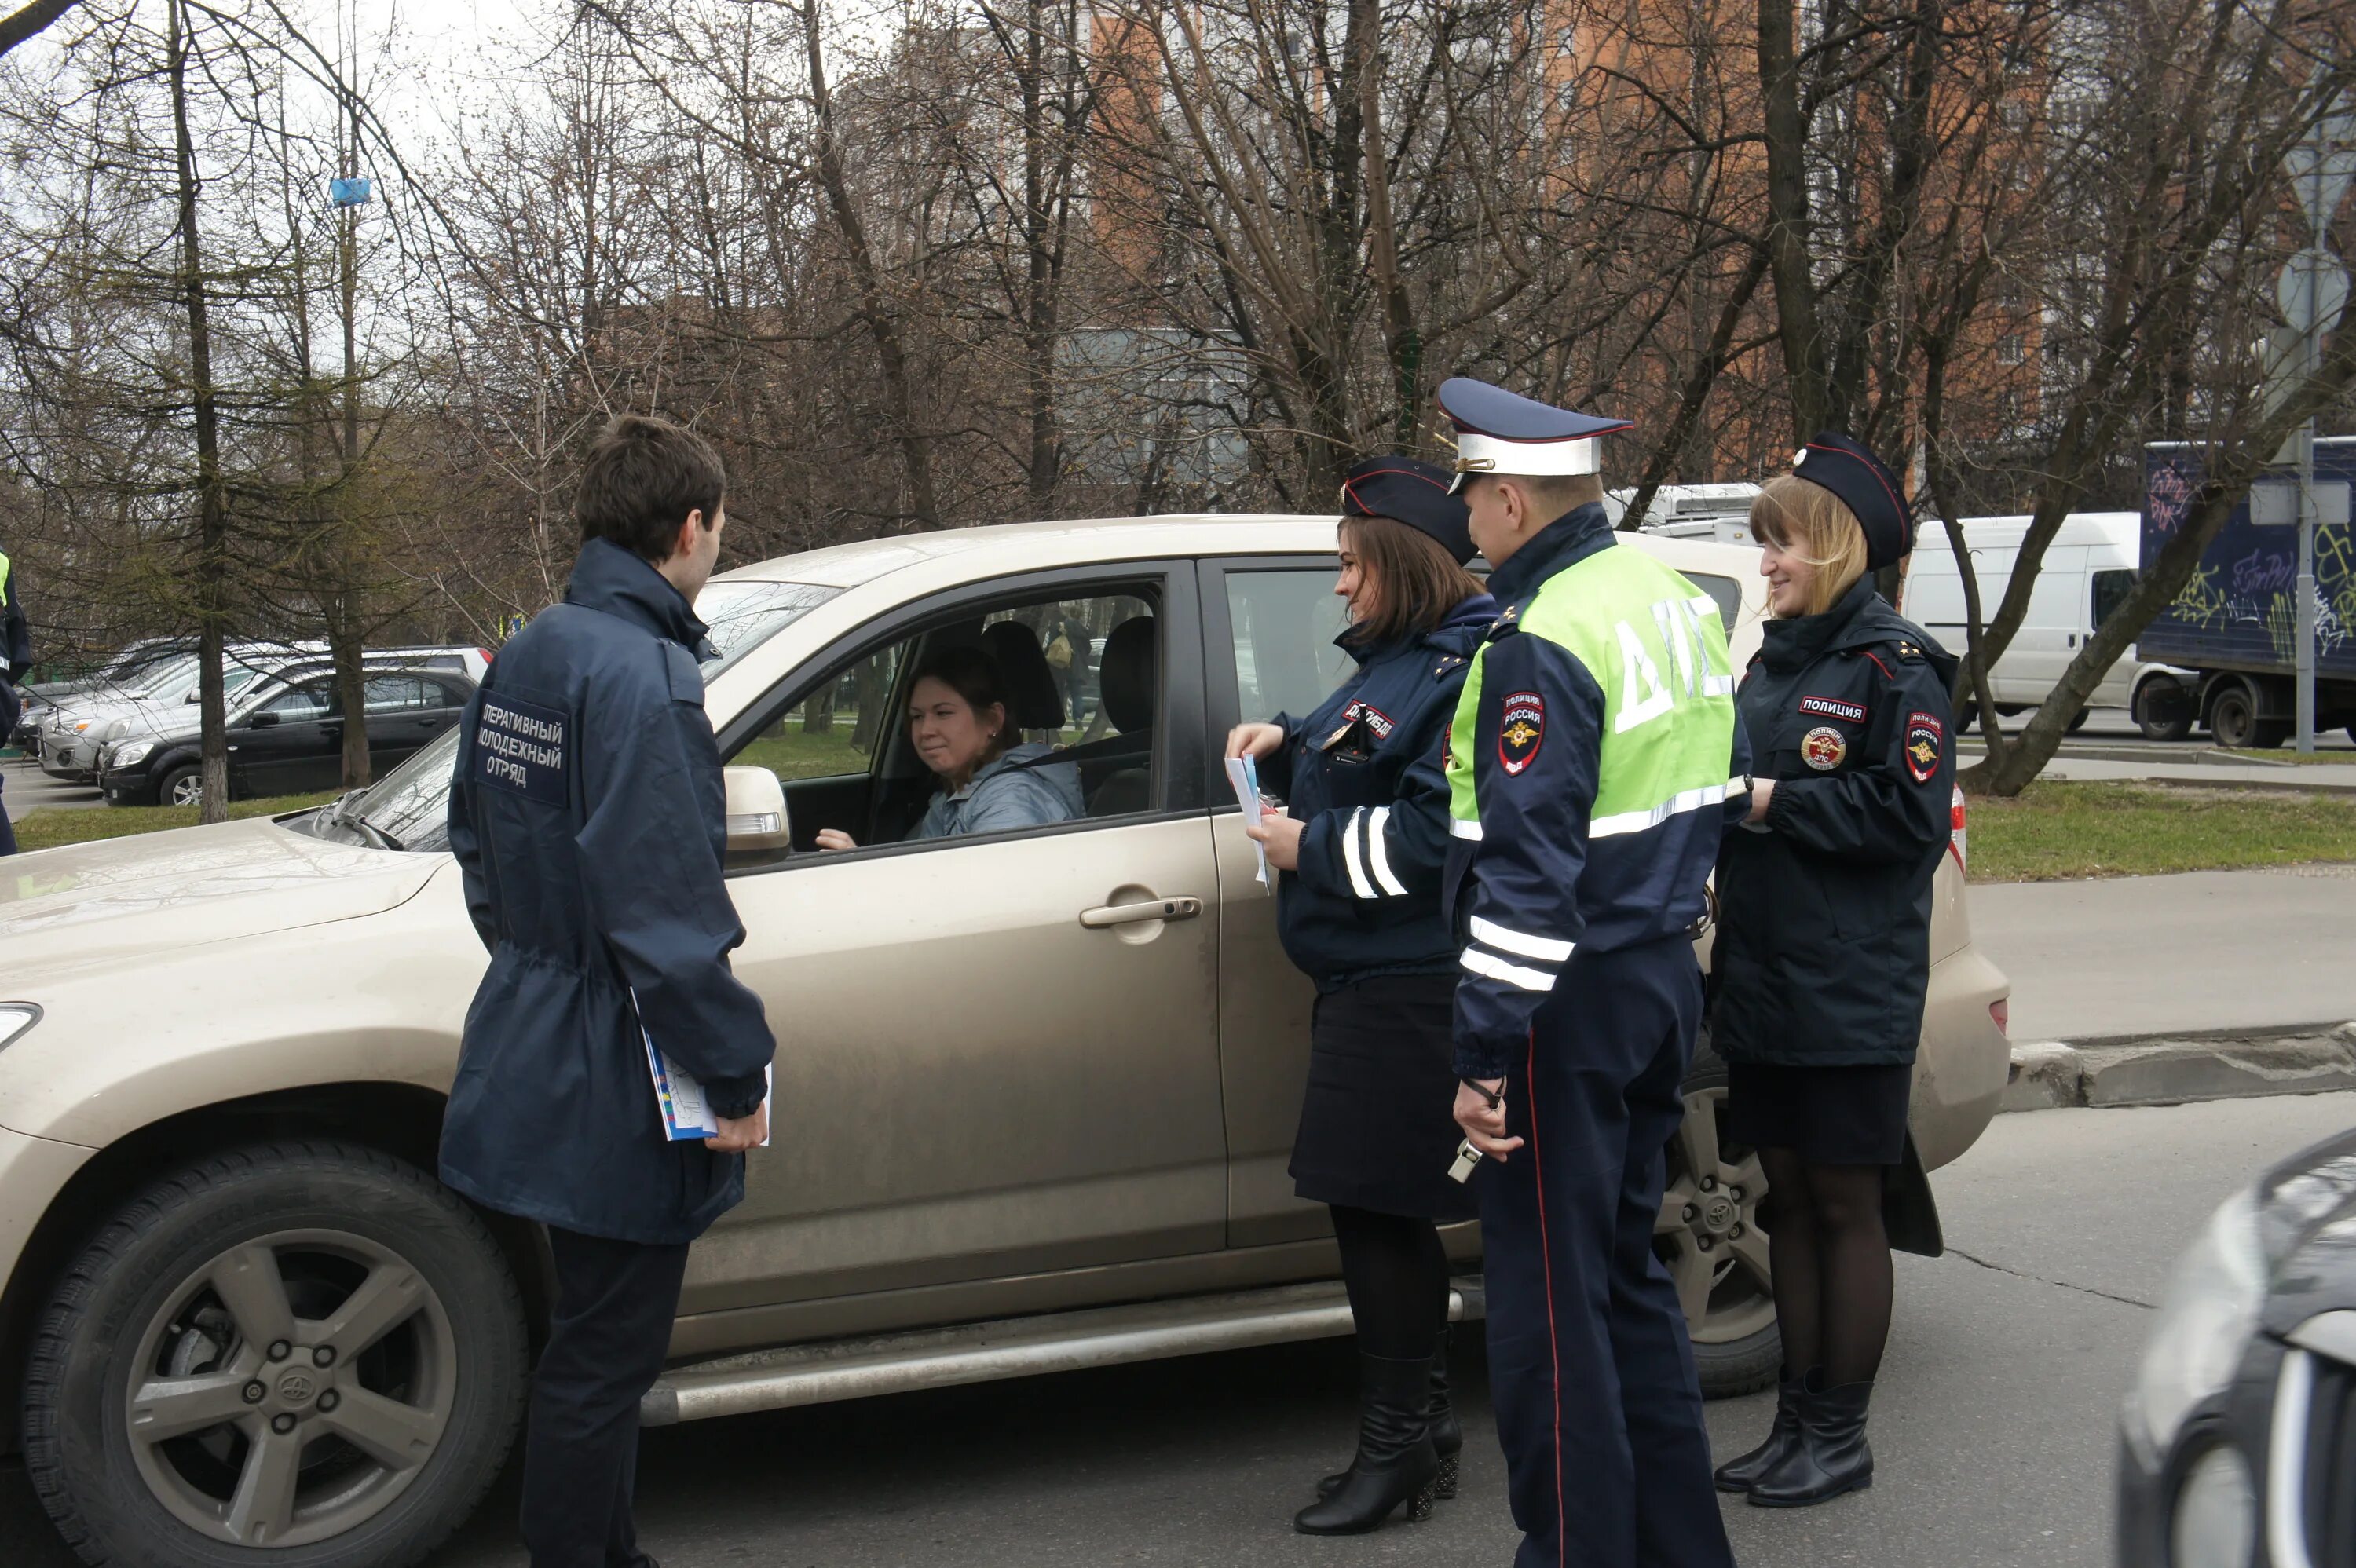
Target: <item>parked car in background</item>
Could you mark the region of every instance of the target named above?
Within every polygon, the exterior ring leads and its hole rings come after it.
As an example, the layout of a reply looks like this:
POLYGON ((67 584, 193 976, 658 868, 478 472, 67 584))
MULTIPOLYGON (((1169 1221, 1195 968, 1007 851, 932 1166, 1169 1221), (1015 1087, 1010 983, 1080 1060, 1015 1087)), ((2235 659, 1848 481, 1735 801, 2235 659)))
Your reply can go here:
MULTIPOLYGON (((2009 715, 2041 703, 2082 649, 2137 581, 2139 517, 2133 513, 2083 513, 2067 517, 2042 558, 2022 624, 1990 672, 1991 693, 2000 712, 2009 715)), ((1901 612, 1960 657, 1968 642, 1968 619, 1960 571, 1944 528, 1933 524, 1922 528, 1904 579, 1901 612)), ((1963 520, 1984 621, 1993 618, 2009 586, 2030 518, 2018 516, 1963 520)), ((2090 699, 2089 708, 2129 709, 2138 716, 2170 710, 2151 694, 2177 692, 2191 672, 2129 657, 2114 664, 2090 699)), ((2158 734, 2147 720, 2146 732, 2160 739, 2181 739, 2190 727, 2158 734)), ((2083 727, 2089 712, 2081 709, 2069 728, 2083 727)))
MULTIPOLYGON (((345 715, 336 677, 329 667, 314 661, 283 667, 246 686, 228 716, 227 735, 230 798, 295 795, 334 788, 341 780, 345 715)), ((364 698, 371 775, 380 777, 455 724, 484 667, 459 650, 407 650, 367 656, 364 698)), ((103 744, 96 776, 108 805, 197 805, 202 798, 201 735, 193 713, 182 711, 173 724, 128 732, 103 744)))
POLYGON ((2121 1421, 2115 1539, 2118 1568, 2316 1568, 2356 1563, 2356 1130, 2288 1158, 2222 1204, 2178 1264, 2155 1319, 2121 1421))
MULTIPOLYGON (((1325 1208, 1297 1199, 1286 1169, 1307 1071, 1312 986, 1289 962, 1219 758, 1237 720, 1312 706, 1343 674, 1333 517, 1220 516, 966 528, 842 545, 725 574, 697 603, 722 656, 705 667, 707 706, 726 773, 730 892, 747 933, 733 965, 791 1033, 776 1064, 773 1144, 747 1157, 747 1198, 691 1251, 669 1371, 643 1407, 654 1424, 1038 1371, 1350 1332, 1325 1208), (1079 816, 1005 834, 905 842, 935 787, 901 720, 915 670, 933 649, 979 643, 997 660, 1018 729, 1053 740, 1078 785, 1079 816), (1044 652, 1055 624, 1102 628, 1095 713, 1076 725, 1044 652), (822 828, 848 830, 861 849, 809 853, 822 828), (846 1083, 871 1111, 841 1115, 846 1083)), ((545 1247, 530 1224, 472 1208, 434 1180, 436 1142, 466 1012, 487 964, 444 836, 455 731, 368 789, 318 810, 34 852, 0 879, 0 1410, 24 1410, 25 1466, 62 1533, 93 1561, 367 1568, 415 1562, 480 1500, 519 1428, 531 1328, 550 1293, 545 1247)), ((1723 1394, 1771 1381, 1779 1360, 1756 1155, 1723 1135, 1724 1066, 1705 1051, 1694 1065, 1654 1245, 1679 1291, 1707 1389, 1723 1394)), ((2007 1083, 2006 980, 1970 943, 1961 805, 1934 889, 1932 972, 1904 1164, 1887 1211, 1899 1244, 1936 1252, 1940 1227, 1926 1177, 1981 1135, 2007 1083)), ((1764 590, 1752 549, 1628 535, 1723 606, 1738 662, 1758 646, 1764 590)), ((1447 1230, 1461 1315, 1480 1314, 1477 1226, 1447 1230)))

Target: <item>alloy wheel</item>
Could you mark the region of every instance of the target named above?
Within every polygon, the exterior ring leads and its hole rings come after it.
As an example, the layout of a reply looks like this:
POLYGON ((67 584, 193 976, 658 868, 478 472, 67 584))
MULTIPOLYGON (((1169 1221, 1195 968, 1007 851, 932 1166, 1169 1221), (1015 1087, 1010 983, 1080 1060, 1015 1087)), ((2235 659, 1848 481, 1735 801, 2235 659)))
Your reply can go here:
POLYGON ((1667 1180, 1655 1234, 1655 1249, 1675 1284, 1691 1338, 1697 1344, 1730 1344, 1772 1328, 1775 1322, 1767 1240, 1757 1225, 1757 1212, 1767 1186, 1756 1150, 1727 1143, 1721 1136, 1726 1091, 1723 1083, 1696 1087, 1684 1096, 1687 1115, 1667 1152, 1667 1180))
POLYGON ((421 1273, 381 1243, 344 1231, 305 1229, 264 1235, 220 1253, 170 1291, 143 1334, 121 1406, 137 1473, 158 1502, 186 1525, 216 1541, 251 1547, 292 1547, 343 1534, 380 1512, 413 1481, 442 1441, 457 1392, 455 1340, 446 1311, 421 1273))

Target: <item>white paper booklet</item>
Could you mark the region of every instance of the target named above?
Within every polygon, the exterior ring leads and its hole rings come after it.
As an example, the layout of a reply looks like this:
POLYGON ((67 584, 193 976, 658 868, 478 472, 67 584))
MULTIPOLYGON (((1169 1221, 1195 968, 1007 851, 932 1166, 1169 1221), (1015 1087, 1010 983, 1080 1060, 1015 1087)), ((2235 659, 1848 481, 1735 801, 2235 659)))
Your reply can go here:
MULTIPOLYGON (((1248 825, 1258 825, 1267 814, 1262 802, 1257 777, 1256 760, 1248 756, 1227 759, 1225 764, 1227 776, 1248 825)), ((1255 841, 1258 868, 1257 879, 1263 886, 1272 888, 1264 846, 1255 841)))
MULTIPOLYGON (((719 1132, 716 1115, 710 1110, 702 1084, 659 1049, 642 1025, 641 1030, 665 1136, 669 1141, 688 1141, 715 1136, 719 1132)), ((773 1068, 765 1068, 765 1074, 773 1087, 773 1068)), ((765 1135, 760 1147, 768 1147, 770 1139, 765 1135)))

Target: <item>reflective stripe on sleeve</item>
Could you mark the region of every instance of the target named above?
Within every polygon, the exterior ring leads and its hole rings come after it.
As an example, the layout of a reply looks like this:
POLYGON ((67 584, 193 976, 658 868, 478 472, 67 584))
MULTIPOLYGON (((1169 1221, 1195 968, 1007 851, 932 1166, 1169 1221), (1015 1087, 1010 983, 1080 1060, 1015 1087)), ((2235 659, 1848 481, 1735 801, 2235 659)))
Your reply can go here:
POLYGON ((1479 916, 1472 916, 1470 923, 1471 936, 1476 941, 1506 953, 1555 964, 1566 962, 1574 951, 1574 944, 1516 932, 1479 916))
POLYGON ((1479 842, 1483 836, 1480 822, 1458 818, 1451 818, 1451 837, 1479 842))
POLYGON ((1551 992, 1557 977, 1550 974, 1512 964, 1477 948, 1467 948, 1461 956, 1460 964, 1467 971, 1512 985, 1528 991, 1541 993, 1551 992))
POLYGON ((1590 824, 1589 836, 1593 838, 1641 832, 1662 824, 1677 815, 1723 804, 1728 793, 1723 786, 1710 785, 1681 792, 1668 800, 1651 808, 1596 817, 1590 824))
POLYGON ((1386 893, 1394 896, 1405 896, 1408 891, 1394 873, 1388 861, 1385 837, 1391 808, 1385 806, 1374 809, 1368 819, 1366 831, 1368 858, 1374 876, 1386 893))
POLYGON ((1372 900, 1380 896, 1367 878, 1359 845, 1358 832, 1360 824, 1365 813, 1364 806, 1355 809, 1347 821, 1341 825, 1344 864, 1354 891, 1360 899, 1372 900))

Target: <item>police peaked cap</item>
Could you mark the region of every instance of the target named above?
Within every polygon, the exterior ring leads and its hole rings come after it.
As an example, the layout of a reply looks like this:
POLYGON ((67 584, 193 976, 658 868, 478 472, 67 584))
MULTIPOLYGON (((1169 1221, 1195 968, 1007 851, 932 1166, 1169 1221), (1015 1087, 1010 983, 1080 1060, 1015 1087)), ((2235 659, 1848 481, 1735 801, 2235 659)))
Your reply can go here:
POLYGON ((1391 518, 1434 539, 1462 566, 1476 553, 1469 529, 1469 509, 1465 502, 1451 493, 1451 474, 1436 464, 1409 456, 1387 455, 1364 460, 1348 470, 1341 487, 1343 517, 1380 517, 1391 518))
POLYGON ((1479 474, 1537 477, 1594 474, 1600 471, 1599 437, 1633 428, 1630 421, 1563 410, 1470 378, 1451 378, 1440 386, 1437 401, 1457 431, 1456 489, 1469 476, 1479 474))
POLYGON ((1893 564, 1912 550, 1915 535, 1912 515, 1897 476, 1861 443, 1837 432, 1819 432, 1794 457, 1794 475, 1826 489, 1843 502, 1858 521, 1867 541, 1867 569, 1875 571, 1893 564))

